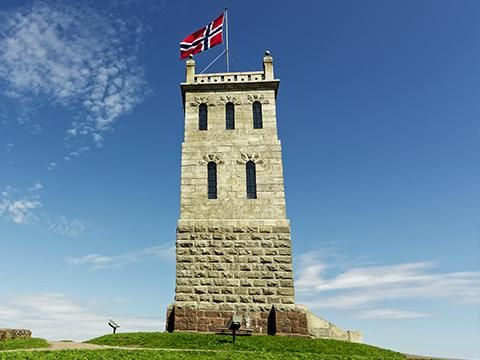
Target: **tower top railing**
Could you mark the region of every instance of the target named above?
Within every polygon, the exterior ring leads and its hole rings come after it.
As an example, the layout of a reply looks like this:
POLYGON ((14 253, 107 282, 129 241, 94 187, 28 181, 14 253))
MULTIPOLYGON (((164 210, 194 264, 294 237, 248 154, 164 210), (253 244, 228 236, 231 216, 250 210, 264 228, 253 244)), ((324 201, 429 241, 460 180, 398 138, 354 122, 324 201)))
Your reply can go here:
POLYGON ((201 74, 195 74, 193 79, 193 83, 222 83, 233 82, 256 81, 260 81, 265 80, 264 71, 257 71, 255 72, 235 72, 223 73, 201 74))
POLYGON ((263 71, 243 72, 210 73, 195 74, 195 61, 192 56, 186 62, 186 84, 197 84, 220 83, 257 82, 262 81, 270 81, 274 80, 273 63, 273 59, 269 51, 266 51, 263 60, 263 71))

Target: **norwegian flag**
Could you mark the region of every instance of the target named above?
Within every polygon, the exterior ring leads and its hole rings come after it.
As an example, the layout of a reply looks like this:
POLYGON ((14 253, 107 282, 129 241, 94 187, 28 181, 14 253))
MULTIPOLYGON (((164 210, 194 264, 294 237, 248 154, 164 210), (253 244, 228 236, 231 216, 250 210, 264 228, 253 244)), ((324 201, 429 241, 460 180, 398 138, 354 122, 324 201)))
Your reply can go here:
POLYGON ((223 42, 223 34, 224 12, 219 17, 210 23, 210 24, 188 36, 180 42, 180 59, 186 59, 189 55, 193 55, 206 50, 215 46, 223 42))

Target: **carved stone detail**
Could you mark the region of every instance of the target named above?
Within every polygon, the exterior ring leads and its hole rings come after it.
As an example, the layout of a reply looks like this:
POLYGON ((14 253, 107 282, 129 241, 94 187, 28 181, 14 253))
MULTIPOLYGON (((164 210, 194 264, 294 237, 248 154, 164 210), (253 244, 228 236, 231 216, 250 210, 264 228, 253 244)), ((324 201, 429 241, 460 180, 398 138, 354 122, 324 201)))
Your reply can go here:
POLYGON ((194 107, 198 107, 199 105, 203 103, 207 105, 208 106, 214 106, 215 104, 215 103, 210 101, 208 97, 204 96, 195 96, 194 101, 192 102, 190 102, 190 106, 194 107))
POLYGON ((266 100, 262 94, 249 94, 248 93, 247 98, 250 103, 252 103, 256 101, 260 102, 262 104, 269 104, 269 102, 267 99, 266 100))
POLYGON ((217 102, 218 105, 224 105, 230 102, 236 105, 241 105, 242 103, 237 97, 229 95, 223 95, 221 96, 220 96, 217 102))
POLYGON ((238 162, 236 163, 245 165, 248 161, 252 161, 257 165, 263 165, 264 163, 265 162, 261 159, 259 154, 257 153, 243 153, 243 152, 239 154, 241 158, 236 161, 238 162))
POLYGON ((224 162, 220 154, 217 154, 211 153, 209 154, 204 154, 203 157, 203 161, 201 161, 199 162, 205 163, 214 162, 217 164, 223 164, 224 162))

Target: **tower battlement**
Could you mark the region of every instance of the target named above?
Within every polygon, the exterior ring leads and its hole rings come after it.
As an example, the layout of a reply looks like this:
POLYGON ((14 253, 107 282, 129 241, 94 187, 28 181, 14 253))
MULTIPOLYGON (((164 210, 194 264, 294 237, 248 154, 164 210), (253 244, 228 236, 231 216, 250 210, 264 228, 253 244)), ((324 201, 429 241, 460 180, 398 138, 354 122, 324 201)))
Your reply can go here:
POLYGON ((192 57, 186 61, 186 77, 185 82, 181 84, 182 86, 189 84, 197 84, 199 85, 204 84, 227 83, 238 83, 265 82, 274 80, 273 63, 273 58, 267 50, 263 59, 263 71, 243 72, 210 73, 200 74, 195 74, 195 61, 192 57))

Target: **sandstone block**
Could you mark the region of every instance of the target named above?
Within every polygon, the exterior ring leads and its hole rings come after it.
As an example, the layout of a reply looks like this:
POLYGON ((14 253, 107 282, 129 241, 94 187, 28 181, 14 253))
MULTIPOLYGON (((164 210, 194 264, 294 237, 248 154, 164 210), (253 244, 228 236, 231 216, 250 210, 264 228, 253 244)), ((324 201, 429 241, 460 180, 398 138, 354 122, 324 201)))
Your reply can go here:
POLYGON ((266 303, 267 301, 267 297, 263 296, 253 296, 253 302, 256 303, 266 303))
POLYGON ((265 287, 267 288, 263 288, 263 295, 275 295, 276 291, 275 288, 265 287))
POLYGON ((279 288, 278 290, 278 294, 282 296, 292 296, 294 295, 294 291, 293 287, 289 288, 279 288))
POLYGON ((291 263, 291 258, 287 256, 275 256, 274 259, 275 262, 278 263, 291 263))
POLYGON ((283 227, 279 226, 277 227, 273 227, 272 231, 275 233, 290 233, 290 228, 288 227, 283 227))
POLYGON ((177 228, 177 232, 180 233, 184 233, 191 232, 191 231, 190 227, 186 226, 178 226, 177 228))
MULTIPOLYGON (((195 287, 194 290, 195 294, 205 294, 209 291, 207 291, 207 287, 195 287)), ((191 291, 193 289, 190 289, 190 293, 191 291)))

